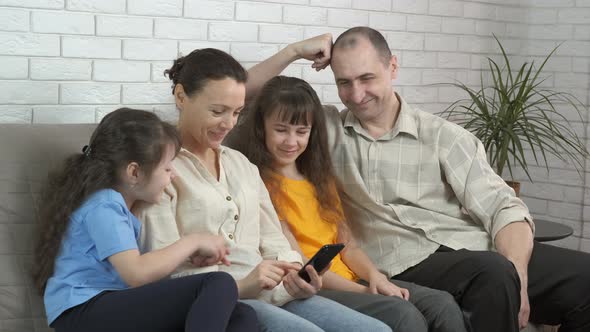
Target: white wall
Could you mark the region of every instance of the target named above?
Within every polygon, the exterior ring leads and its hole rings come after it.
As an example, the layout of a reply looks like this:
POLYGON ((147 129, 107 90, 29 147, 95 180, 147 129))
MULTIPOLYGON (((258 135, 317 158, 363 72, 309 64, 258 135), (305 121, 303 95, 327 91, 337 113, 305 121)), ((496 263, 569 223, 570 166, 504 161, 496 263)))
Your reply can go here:
MULTIPOLYGON (((545 85, 572 92, 588 106, 590 75, 590 0, 305 0, 231 1, 161 0, 0 0, 0 123, 37 123, 96 122, 106 113, 124 105, 153 110, 168 118, 176 117, 168 82, 162 73, 178 54, 186 54, 195 48, 214 47, 228 51, 245 65, 250 66, 274 53, 287 43, 326 32, 336 35, 350 26, 368 25, 383 32, 401 63, 400 79, 395 83, 399 92, 408 100, 431 112, 437 112, 461 96, 455 89, 431 84, 457 79, 477 86, 486 55, 498 54, 490 33, 497 34, 516 61, 539 60, 560 42, 565 41, 547 68, 548 79, 545 85)), ((558 243, 563 246, 590 252, 590 160, 581 178, 573 167, 559 161, 551 161, 552 170, 548 175, 541 166, 531 168, 536 183, 530 184, 523 176, 523 196, 535 216, 568 224, 574 228, 574 236, 558 243)), ((323 102, 339 104, 331 72, 314 73, 305 61, 289 66, 285 74, 304 78, 314 85, 323 102)), ((576 130, 590 144, 590 127, 565 110, 576 130)))

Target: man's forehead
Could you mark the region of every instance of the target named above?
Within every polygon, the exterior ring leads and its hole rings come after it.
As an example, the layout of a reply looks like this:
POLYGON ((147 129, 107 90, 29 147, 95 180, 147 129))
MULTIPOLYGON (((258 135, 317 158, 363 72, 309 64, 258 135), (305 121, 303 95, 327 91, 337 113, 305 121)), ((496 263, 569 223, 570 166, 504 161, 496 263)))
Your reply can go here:
POLYGON ((363 53, 363 49, 359 47, 352 48, 336 48, 332 50, 332 55, 331 63, 336 66, 348 63, 355 59, 359 60, 358 59, 360 53, 363 53))
POLYGON ((372 49, 368 49, 364 47, 347 48, 349 49, 343 48, 344 49, 337 48, 332 51, 332 58, 331 60, 332 68, 349 67, 352 65, 358 66, 373 62, 378 60, 378 54, 372 49))

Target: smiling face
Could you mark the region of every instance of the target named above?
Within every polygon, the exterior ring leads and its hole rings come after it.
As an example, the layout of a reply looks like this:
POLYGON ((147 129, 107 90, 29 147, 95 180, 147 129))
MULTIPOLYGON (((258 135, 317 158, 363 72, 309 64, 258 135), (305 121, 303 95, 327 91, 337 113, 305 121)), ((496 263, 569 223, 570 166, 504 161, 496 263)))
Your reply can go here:
POLYGON ((362 122, 369 121, 377 121, 383 116, 383 112, 391 112, 393 107, 395 96, 393 92, 392 81, 397 75, 397 59, 393 55, 386 65, 383 59, 368 40, 362 36, 358 36, 355 45, 351 47, 339 47, 334 49, 332 54, 331 65, 334 74, 339 96, 344 105, 362 122))
POLYGON ((173 167, 172 162, 175 157, 175 148, 172 144, 168 144, 160 162, 152 171, 151 174, 147 174, 140 172, 140 178, 135 190, 136 190, 137 200, 139 200, 154 204, 159 203, 163 192, 167 185, 169 185, 172 180, 176 175, 173 167))
MULTIPOLYGON (((279 169, 295 165, 296 160, 305 150, 308 144, 312 127, 305 124, 291 124, 288 122, 280 119, 280 112, 274 111, 264 119, 265 142, 266 148, 272 157, 274 167, 279 169)), ((311 123, 310 119, 307 123, 311 123)))
POLYGON ((182 135, 183 144, 188 150, 205 151, 209 149, 218 149, 225 137, 234 126, 240 113, 244 106, 246 92, 244 83, 240 83, 230 77, 219 80, 209 80, 202 89, 191 96, 186 95, 181 84, 175 88, 176 105, 180 110, 180 131, 182 135))

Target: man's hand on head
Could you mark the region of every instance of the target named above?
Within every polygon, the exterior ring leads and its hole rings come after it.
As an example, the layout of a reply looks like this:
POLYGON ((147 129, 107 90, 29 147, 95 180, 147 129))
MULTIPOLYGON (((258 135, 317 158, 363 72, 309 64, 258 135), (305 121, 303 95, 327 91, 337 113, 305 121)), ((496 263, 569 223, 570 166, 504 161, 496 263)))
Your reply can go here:
POLYGON ((313 61, 312 67, 317 71, 324 69, 330 64, 332 41, 332 35, 328 33, 297 42, 291 45, 298 57, 312 61, 313 61))

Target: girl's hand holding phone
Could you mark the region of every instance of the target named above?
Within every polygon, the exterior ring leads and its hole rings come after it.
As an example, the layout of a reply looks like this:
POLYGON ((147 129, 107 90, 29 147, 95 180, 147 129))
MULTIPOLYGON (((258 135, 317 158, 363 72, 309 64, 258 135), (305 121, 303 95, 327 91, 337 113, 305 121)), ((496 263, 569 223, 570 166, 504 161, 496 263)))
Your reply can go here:
POLYGON ((201 234, 190 234, 194 238, 193 241, 197 244, 198 248, 197 249, 190 258, 192 264, 198 267, 208 266, 220 263, 229 266, 230 262, 227 256, 229 253, 229 249, 226 245, 225 241, 222 236, 217 235, 201 234))
POLYGON ((300 276, 297 270, 291 270, 283 279, 283 283, 288 293, 292 296, 297 299, 301 299, 308 298, 316 294, 321 289, 322 285, 322 279, 318 272, 314 269, 312 265, 305 266, 305 270, 308 274, 310 279, 309 283, 300 276))

